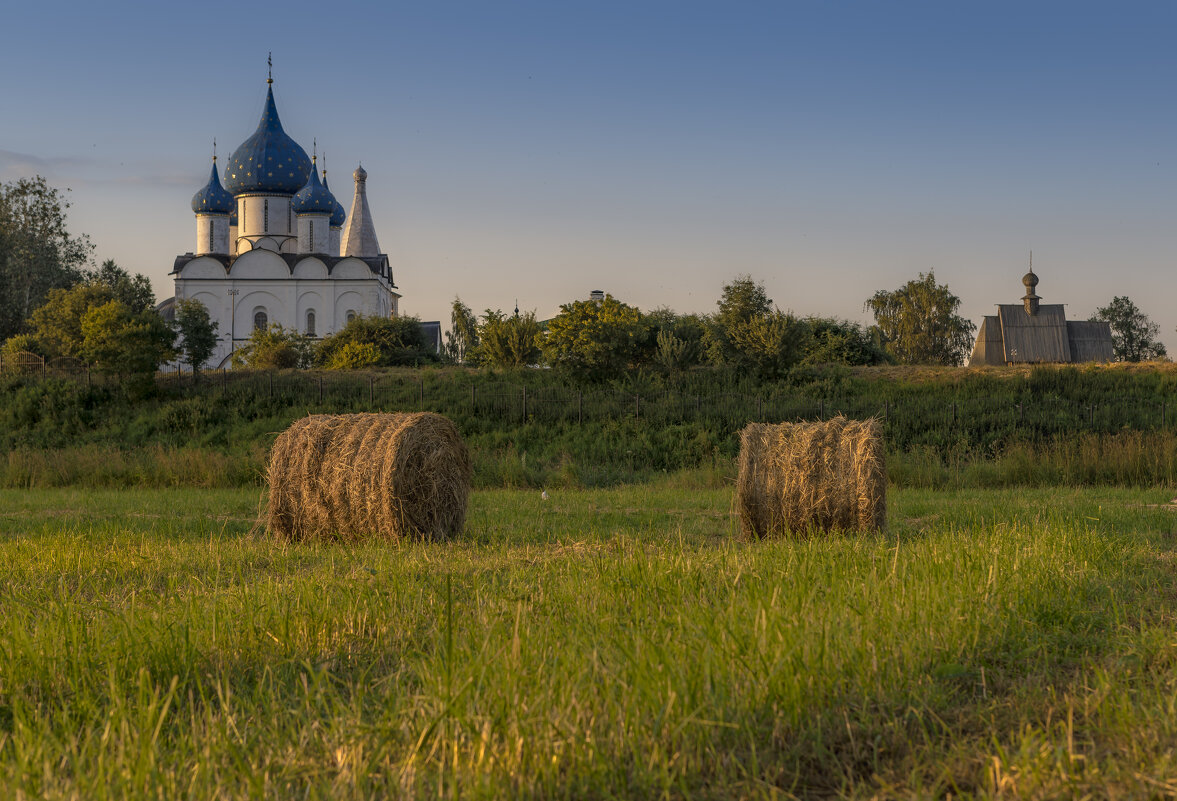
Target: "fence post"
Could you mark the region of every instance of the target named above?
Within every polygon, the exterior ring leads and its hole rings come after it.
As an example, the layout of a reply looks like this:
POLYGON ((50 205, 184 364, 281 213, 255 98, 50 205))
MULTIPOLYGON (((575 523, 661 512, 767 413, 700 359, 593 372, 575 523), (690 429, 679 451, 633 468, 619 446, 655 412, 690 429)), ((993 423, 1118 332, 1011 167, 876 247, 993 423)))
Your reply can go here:
POLYGON ((522 420, 525 424, 527 417, 527 392, 525 384, 522 388, 522 420))
POLYGON ((423 374, 419 379, 419 406, 423 411, 424 401, 424 391, 423 374))
POLYGON ((582 390, 578 389, 577 396, 577 402, 578 424, 583 424, 583 395, 582 390))
POLYGON ((321 406, 323 402, 324 386, 324 380, 322 376, 318 376, 318 401, 321 406))
POLYGON ((374 405, 374 384, 375 378, 372 374, 369 377, 369 405, 370 407, 374 405))
POLYGON ((273 372, 272 370, 268 373, 269 391, 269 397, 272 398, 273 396, 273 372))
POLYGON ((824 420, 825 415, 824 412, 824 398, 819 399, 819 420, 824 420))
POLYGON ((476 385, 472 383, 471 388, 471 393, 470 397, 471 405, 471 412, 472 414, 476 412, 476 385))

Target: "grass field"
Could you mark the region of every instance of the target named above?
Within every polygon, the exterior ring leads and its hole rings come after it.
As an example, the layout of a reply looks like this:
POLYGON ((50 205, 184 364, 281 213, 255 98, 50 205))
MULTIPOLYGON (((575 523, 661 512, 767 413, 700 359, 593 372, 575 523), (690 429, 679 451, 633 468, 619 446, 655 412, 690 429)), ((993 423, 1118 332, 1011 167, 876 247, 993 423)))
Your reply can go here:
POLYGON ((1177 795, 1177 516, 1167 491, 1117 489, 893 491, 886 535, 747 543, 734 536, 730 491, 681 482, 589 491, 484 491, 474 494, 466 537, 449 545, 283 546, 252 529, 260 498, 256 490, 9 490, 0 498, 0 798, 670 798, 1159 796, 1177 795))

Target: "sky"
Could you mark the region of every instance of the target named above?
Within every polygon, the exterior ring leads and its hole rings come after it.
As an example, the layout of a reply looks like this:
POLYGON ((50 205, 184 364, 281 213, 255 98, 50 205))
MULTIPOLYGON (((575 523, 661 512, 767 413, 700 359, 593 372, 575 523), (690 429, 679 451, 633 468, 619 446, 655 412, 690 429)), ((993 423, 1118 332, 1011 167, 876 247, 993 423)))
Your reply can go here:
POLYGON ((725 283, 744 273, 761 282, 780 309, 869 323, 864 300, 930 270, 961 299, 960 312, 977 323, 999 303, 1018 303, 1031 249, 1043 302, 1067 304, 1068 318, 1085 319, 1117 295, 1127 295, 1161 327, 1160 338, 1177 356, 1177 50, 1177 2, 968 2, 601 0, 274 3, 43 2, 8 7, 0 41, 0 181, 39 174, 70 193, 70 232, 90 235, 97 257, 150 277, 159 299, 171 297, 173 259, 196 246, 190 198, 206 181, 213 138, 224 157, 255 130, 266 92, 266 55, 272 51, 275 99, 286 131, 308 150, 316 138, 337 198, 350 209, 353 168, 362 161, 379 241, 391 261, 404 313, 447 322, 455 296, 474 309, 534 310, 542 320, 597 288, 644 309, 712 312, 725 283))

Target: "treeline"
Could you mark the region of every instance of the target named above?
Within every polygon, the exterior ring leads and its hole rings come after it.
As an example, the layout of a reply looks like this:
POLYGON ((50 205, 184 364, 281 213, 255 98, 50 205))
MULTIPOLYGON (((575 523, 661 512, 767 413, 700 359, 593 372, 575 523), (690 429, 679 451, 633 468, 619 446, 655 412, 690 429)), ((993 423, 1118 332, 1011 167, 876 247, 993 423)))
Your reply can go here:
POLYGON ((557 317, 541 323, 530 313, 508 315, 488 308, 479 318, 459 299, 454 300, 445 349, 448 360, 461 364, 507 368, 543 364, 581 380, 599 381, 613 379, 633 370, 649 369, 671 377, 704 365, 719 366, 763 380, 779 379, 795 367, 821 364, 870 365, 891 361, 881 336, 853 322, 821 317, 801 317, 776 307, 762 284, 742 275, 724 286, 714 315, 680 314, 666 307, 644 312, 609 295, 563 304, 557 317))

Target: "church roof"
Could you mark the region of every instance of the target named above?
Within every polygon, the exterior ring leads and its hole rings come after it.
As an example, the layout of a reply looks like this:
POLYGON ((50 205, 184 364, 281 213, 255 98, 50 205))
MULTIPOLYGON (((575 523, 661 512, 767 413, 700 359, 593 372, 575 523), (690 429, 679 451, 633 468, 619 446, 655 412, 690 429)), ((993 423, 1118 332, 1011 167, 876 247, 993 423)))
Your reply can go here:
POLYGON ((320 181, 312 159, 312 166, 309 178, 305 186, 294 195, 292 202, 292 207, 295 214, 333 214, 336 203, 335 199, 320 181))
POLYGON ((306 185, 312 169, 311 162, 304 149, 285 133, 282 127, 270 87, 267 94, 263 112, 256 131, 233 152, 228 163, 226 186, 234 196, 251 193, 260 193, 293 195, 306 185))
POLYGON ((191 204, 194 212, 198 214, 229 214, 235 210, 235 204, 232 195, 223 188, 219 179, 215 156, 207 184, 194 195, 191 204))
MULTIPOLYGON (((329 223, 331 227, 341 228, 346 220, 346 211, 342 205, 332 194, 332 199, 334 202, 334 208, 329 223)), ((327 172, 325 168, 323 171, 323 185, 330 193, 327 180, 327 172)))

